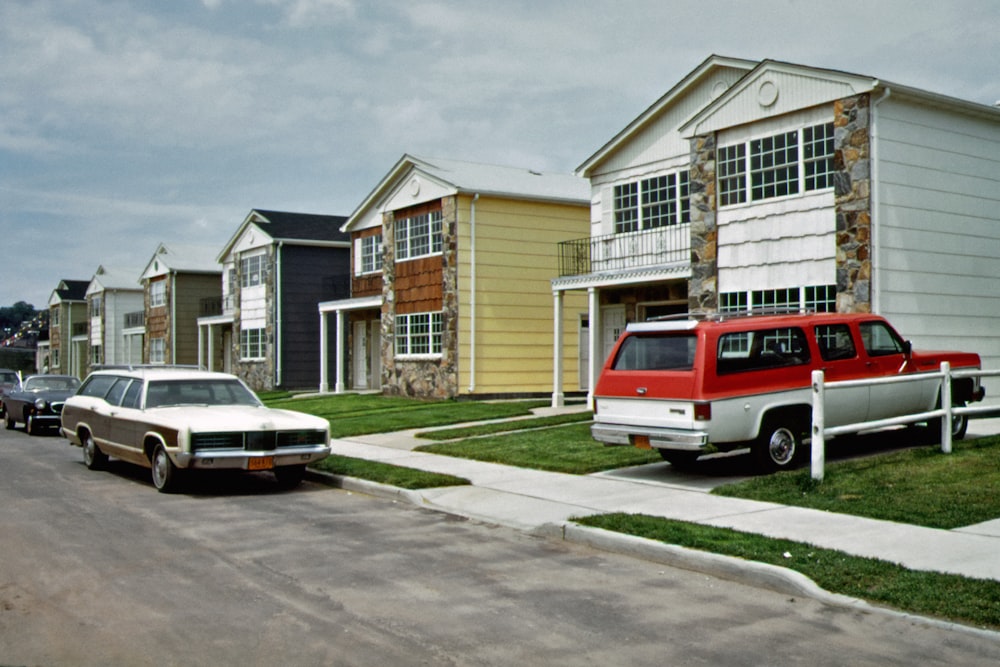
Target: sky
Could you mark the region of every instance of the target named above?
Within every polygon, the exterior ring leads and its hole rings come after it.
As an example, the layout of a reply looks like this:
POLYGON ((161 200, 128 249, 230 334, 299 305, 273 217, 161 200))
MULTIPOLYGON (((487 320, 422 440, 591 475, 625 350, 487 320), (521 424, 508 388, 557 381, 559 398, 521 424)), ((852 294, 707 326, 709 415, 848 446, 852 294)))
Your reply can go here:
POLYGON ((99 266, 144 269, 159 243, 204 244, 221 250, 253 208, 349 216, 404 153, 570 173, 711 54, 750 59, 771 59, 850 72, 986 104, 1000 102, 1000 3, 995 0, 697 0, 169 0, 4 0, 0 5, 0 307, 24 301, 43 309, 61 279, 90 280, 99 266))

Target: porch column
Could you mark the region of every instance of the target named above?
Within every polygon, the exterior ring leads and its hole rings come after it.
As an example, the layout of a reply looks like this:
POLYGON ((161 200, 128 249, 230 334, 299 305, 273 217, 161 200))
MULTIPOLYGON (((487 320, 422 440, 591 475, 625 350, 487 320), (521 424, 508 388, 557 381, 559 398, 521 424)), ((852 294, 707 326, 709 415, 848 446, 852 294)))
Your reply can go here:
POLYGON ((551 407, 556 408, 564 407, 565 399, 563 388, 563 292, 557 289, 553 292, 554 304, 554 318, 553 329, 554 333, 553 344, 553 387, 551 407))
POLYGON ((198 326, 197 358, 198 369, 205 368, 204 362, 203 345, 204 344, 203 337, 204 339, 203 333, 204 325, 199 323, 198 326))
POLYGON ((345 340, 344 329, 346 325, 346 311, 339 308, 336 312, 337 327, 336 325, 336 378, 335 393, 343 393, 345 390, 346 367, 345 360, 345 340))
MULTIPOLYGON (((207 368, 210 372, 214 370, 214 334, 212 325, 207 325, 207 368)), ((199 342, 199 354, 201 351, 201 346, 199 342)), ((199 361, 199 365, 201 368, 201 364, 199 361)))
POLYGON ((328 327, 327 325, 328 313, 320 310, 320 327, 319 331, 320 343, 320 376, 319 393, 325 393, 329 392, 328 371, 328 327))
POLYGON ((588 337, 589 353, 588 384, 587 405, 590 410, 594 410, 594 392, 599 370, 603 361, 598 349, 601 336, 601 324, 598 293, 597 288, 591 287, 588 291, 588 316, 589 320, 588 337))

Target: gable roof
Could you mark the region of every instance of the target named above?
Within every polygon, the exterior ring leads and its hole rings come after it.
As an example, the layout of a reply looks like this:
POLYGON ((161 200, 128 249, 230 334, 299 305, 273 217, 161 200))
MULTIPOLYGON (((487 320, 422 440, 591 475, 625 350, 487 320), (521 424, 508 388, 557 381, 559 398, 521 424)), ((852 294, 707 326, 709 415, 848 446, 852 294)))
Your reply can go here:
POLYGON ((934 93, 870 76, 767 59, 762 61, 736 84, 704 107, 678 129, 685 136, 704 134, 759 118, 778 116, 802 108, 803 99, 813 105, 867 92, 887 91, 896 99, 905 99, 926 105, 944 108, 954 112, 990 118, 1000 122, 1000 111, 997 107, 934 93), (801 97, 806 89, 808 97, 801 97))
POLYGON ((215 257, 215 252, 213 248, 206 246, 175 244, 167 244, 160 242, 142 273, 140 279, 146 279, 156 275, 161 275, 167 273, 187 273, 222 274, 222 269, 215 257))
POLYGON ((63 279, 53 291, 52 295, 49 302, 50 305, 57 302, 82 302, 86 300, 86 292, 90 281, 84 280, 71 280, 63 279))
POLYGON ((217 262, 222 262, 242 236, 248 226, 254 225, 275 242, 306 245, 320 245, 345 248, 350 246, 350 236, 342 231, 341 227, 347 220, 347 216, 339 216, 256 209, 252 209, 216 258, 217 262))
POLYGON ((130 290, 141 291, 142 289, 139 279, 141 273, 139 268, 106 267, 100 264, 87 288, 86 293, 91 294, 108 290, 130 290))
POLYGON ((757 61, 711 55, 643 112, 577 168, 575 174, 584 177, 589 177, 592 171, 608 157, 628 142, 652 122, 666 112, 708 76, 721 69, 735 69, 749 72, 757 65, 757 61))
POLYGON ((523 168, 493 165, 441 158, 419 158, 405 153, 348 218, 342 229, 347 231, 370 210, 378 206, 414 173, 420 173, 457 193, 474 194, 504 198, 582 204, 590 204, 590 183, 573 174, 555 173, 551 172, 545 173, 523 168))

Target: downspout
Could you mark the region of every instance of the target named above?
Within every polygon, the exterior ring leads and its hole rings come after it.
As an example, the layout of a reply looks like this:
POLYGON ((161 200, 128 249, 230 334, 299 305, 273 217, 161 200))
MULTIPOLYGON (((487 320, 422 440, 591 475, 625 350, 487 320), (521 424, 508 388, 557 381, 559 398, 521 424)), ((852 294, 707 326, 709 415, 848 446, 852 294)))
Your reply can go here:
POLYGON ((276 250, 274 287, 275 297, 275 388, 282 386, 282 377, 283 367, 282 358, 282 304, 280 284, 281 278, 281 261, 283 245, 283 241, 279 241, 276 250))
POLYGON ((871 242, 872 280, 870 285, 872 302, 872 312, 877 313, 882 313, 880 296, 882 265, 879 238, 880 234, 879 195, 881 187, 881 182, 879 176, 879 163, 878 154, 879 150, 878 121, 877 107, 891 95, 891 89, 887 87, 881 96, 871 104, 871 140, 870 157, 871 163, 870 172, 871 242))
POLYGON ((476 320, 477 314, 476 309, 477 303, 476 296, 477 292, 476 277, 476 203, 481 195, 477 193, 473 196, 470 208, 470 335, 470 381, 468 390, 470 394, 474 393, 476 386, 476 320))
POLYGON ((171 365, 178 365, 177 352, 177 321, 178 317, 176 300, 177 290, 177 275, 175 271, 170 272, 171 290, 171 365))

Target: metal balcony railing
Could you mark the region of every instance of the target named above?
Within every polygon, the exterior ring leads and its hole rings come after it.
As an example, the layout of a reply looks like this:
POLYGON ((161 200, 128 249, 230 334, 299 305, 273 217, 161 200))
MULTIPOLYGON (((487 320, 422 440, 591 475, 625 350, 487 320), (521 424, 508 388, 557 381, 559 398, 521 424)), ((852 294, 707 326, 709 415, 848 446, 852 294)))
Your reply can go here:
POLYGON ((690 224, 680 224, 629 233, 621 233, 566 241, 559 244, 559 265, 560 277, 612 272, 690 261, 690 224))
POLYGON ((212 297, 201 298, 199 302, 199 317, 205 317, 221 315, 223 312, 223 300, 222 296, 214 296, 212 297))
POLYGON ((125 313, 124 318, 124 326, 126 329, 139 328, 144 327, 145 321, 145 311, 135 311, 131 312, 125 313))

